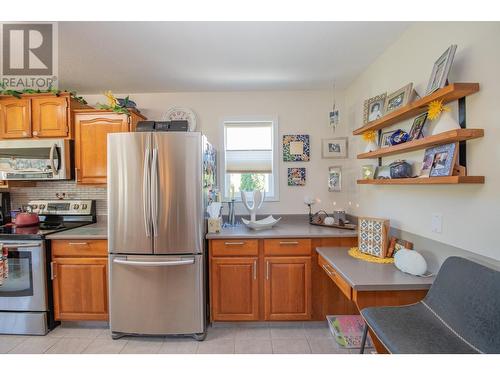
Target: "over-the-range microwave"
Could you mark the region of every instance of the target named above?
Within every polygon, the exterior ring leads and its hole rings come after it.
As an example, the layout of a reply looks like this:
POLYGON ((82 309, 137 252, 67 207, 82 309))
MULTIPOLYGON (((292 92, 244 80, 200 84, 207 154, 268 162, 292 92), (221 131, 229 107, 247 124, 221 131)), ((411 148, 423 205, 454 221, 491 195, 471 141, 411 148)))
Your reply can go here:
POLYGON ((35 140, 8 140, 0 141, 0 180, 67 180, 71 179, 72 141, 65 139, 39 139, 35 140))

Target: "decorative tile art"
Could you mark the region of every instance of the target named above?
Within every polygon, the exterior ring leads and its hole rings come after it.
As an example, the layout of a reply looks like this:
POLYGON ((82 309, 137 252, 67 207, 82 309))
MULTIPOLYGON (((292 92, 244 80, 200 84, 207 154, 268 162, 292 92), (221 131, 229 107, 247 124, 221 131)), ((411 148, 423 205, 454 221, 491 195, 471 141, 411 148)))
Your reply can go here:
POLYGON ((283 161, 287 162, 302 161, 310 161, 310 148, 309 135, 283 135, 283 161))
POLYGON ((389 220, 383 219, 362 217, 364 218, 359 218, 358 227, 359 228, 358 243, 359 250, 364 253, 383 258, 386 256, 388 245, 389 220))
POLYGON ((288 186, 304 186, 306 183, 306 168, 288 168, 288 186))

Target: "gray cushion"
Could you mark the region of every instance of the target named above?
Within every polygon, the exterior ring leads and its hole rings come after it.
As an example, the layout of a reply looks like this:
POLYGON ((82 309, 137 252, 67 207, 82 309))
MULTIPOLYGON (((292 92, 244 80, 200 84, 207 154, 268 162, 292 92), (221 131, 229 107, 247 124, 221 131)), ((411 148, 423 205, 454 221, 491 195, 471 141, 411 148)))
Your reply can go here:
POLYGON ((363 317, 373 331, 390 353, 401 354, 448 353, 476 353, 478 352, 464 342, 435 317, 436 316, 421 303, 413 305, 398 307, 382 307, 366 308, 361 311, 363 317))
POLYGON ((376 335, 391 353, 500 353, 500 272, 460 257, 449 257, 443 264, 430 290, 422 302, 411 306, 366 308, 361 311, 362 315, 376 335))

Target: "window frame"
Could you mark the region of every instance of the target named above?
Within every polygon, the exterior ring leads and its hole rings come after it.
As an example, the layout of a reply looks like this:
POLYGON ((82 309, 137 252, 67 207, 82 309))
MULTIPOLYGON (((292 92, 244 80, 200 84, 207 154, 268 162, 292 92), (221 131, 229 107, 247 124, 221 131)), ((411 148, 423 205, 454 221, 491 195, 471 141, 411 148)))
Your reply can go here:
MULTIPOLYGON (((226 173, 226 130, 225 123, 229 122, 242 123, 243 126, 245 123, 268 122, 272 123, 272 148, 272 177, 269 182, 273 192, 272 196, 265 195, 265 202, 275 202, 279 201, 279 134, 279 125, 277 116, 266 116, 258 115, 256 116, 234 116, 224 117, 221 121, 221 146, 222 144, 220 155, 221 166, 219 169, 220 190, 224 201, 229 201, 229 177, 226 173)), ((241 198, 239 194, 235 194, 235 202, 241 202, 241 198)))

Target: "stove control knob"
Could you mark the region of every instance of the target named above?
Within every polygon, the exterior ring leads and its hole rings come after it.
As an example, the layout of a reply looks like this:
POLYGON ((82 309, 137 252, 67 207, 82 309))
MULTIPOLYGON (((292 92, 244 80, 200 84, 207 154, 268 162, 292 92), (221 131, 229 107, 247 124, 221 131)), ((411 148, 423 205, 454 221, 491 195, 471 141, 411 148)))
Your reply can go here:
POLYGON ((73 209, 77 210, 79 208, 79 204, 74 204, 73 207, 73 209))
POLYGON ((33 210, 34 209, 37 209, 39 207, 35 204, 31 206, 33 210))
POLYGON ((82 204, 81 208, 84 210, 87 209, 87 204, 82 204))
POLYGON ((40 204, 39 208, 42 209, 46 208, 45 207, 45 204, 40 204))

